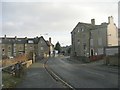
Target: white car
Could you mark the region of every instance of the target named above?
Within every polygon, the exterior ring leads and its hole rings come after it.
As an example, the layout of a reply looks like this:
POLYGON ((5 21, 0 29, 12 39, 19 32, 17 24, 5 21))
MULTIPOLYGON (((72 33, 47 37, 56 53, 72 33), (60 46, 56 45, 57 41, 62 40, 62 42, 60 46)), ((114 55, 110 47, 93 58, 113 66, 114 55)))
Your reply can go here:
POLYGON ((9 56, 9 59, 13 59, 14 57, 13 56, 9 56))

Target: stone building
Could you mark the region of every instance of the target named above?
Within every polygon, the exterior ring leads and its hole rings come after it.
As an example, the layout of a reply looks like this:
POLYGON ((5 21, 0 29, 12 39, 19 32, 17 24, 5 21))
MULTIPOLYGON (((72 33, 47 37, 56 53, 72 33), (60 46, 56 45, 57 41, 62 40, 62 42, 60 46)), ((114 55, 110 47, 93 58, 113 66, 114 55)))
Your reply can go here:
POLYGON ((120 47, 120 28, 118 28, 118 43, 120 47))
POLYGON ((2 50, 2 56, 5 57, 15 57, 20 55, 21 54, 29 54, 31 52, 37 56, 42 57, 46 57, 46 56, 48 57, 49 56, 49 52, 53 52, 51 51, 54 49, 54 45, 51 43, 51 39, 50 37, 50 41, 46 41, 43 37, 44 36, 39 37, 31 38, 24 37, 26 38, 18 38, 15 36, 14 38, 8 37, 6 37, 6 35, 0 39, 2 39, 2 46, 1 44, 2 50), (53 49, 50 49, 51 48, 53 49))
POLYGON ((76 26, 71 33, 72 47, 72 51, 71 55, 74 57, 80 56, 87 57, 93 56, 96 55, 100 55, 104 54, 104 47, 113 46, 118 46, 118 30, 116 26, 113 21, 113 17, 111 16, 109 17, 108 18, 108 23, 101 23, 101 25, 95 25, 95 19, 91 19, 91 23, 85 23, 79 22, 76 26))
POLYGON ((61 47, 61 53, 66 56, 70 56, 71 50, 71 45, 69 46, 65 46, 61 47))
POLYGON ((39 56, 48 57, 49 55, 49 46, 47 42, 48 41, 44 41, 46 40, 42 37, 40 38, 39 39, 38 46, 39 46, 38 50, 38 54, 39 56))

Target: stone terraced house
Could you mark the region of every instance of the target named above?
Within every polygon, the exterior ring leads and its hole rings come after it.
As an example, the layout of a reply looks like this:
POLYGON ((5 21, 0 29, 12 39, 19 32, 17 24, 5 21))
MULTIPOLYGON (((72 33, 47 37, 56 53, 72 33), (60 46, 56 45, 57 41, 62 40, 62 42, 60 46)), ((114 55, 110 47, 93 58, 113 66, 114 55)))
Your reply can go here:
POLYGON ((51 38, 49 38, 50 41, 46 41, 43 37, 44 36, 39 37, 31 38, 24 37, 26 38, 17 38, 16 36, 11 38, 12 37, 6 37, 6 34, 5 36, 1 38, 2 43, 1 41, 2 46, 1 44, 2 52, 2 53, 3 58, 4 56, 9 57, 15 57, 21 54, 30 54, 28 53, 33 52, 36 56, 43 57, 47 57, 52 54, 52 53, 54 49, 54 45, 51 43, 51 38))

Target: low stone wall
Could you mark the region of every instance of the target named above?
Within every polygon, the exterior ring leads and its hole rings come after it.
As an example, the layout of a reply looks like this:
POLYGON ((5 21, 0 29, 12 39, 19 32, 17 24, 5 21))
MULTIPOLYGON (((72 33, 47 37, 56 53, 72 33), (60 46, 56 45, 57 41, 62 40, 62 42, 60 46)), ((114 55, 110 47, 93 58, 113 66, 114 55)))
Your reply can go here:
POLYGON ((26 55, 21 55, 14 58, 10 59, 3 59, 1 63, 0 64, 2 64, 2 68, 3 67, 15 64, 19 61, 21 62, 25 62, 27 59, 26 55))
POLYGON ((27 61, 25 62, 26 64, 27 69, 31 64, 32 66, 32 60, 27 61))
POLYGON ((113 65, 120 66, 120 61, 117 60, 119 60, 117 56, 106 56, 105 59, 105 64, 108 65, 113 65))
POLYGON ((87 63, 90 62, 89 58, 84 56, 80 56, 72 57, 72 56, 69 58, 74 59, 87 63))

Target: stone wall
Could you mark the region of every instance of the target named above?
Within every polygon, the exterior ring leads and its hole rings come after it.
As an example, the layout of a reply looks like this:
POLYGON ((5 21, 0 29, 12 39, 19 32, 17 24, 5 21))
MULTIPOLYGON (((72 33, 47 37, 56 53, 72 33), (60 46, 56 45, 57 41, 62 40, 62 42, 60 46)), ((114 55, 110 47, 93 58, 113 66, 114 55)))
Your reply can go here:
POLYGON ((28 60, 30 61, 26 61, 26 65, 27 69, 31 64, 32 66, 32 60, 28 60))
POLYGON ((113 65, 120 66, 120 62, 118 58, 120 57, 117 56, 106 56, 105 58, 105 62, 103 62, 107 65, 113 65))

